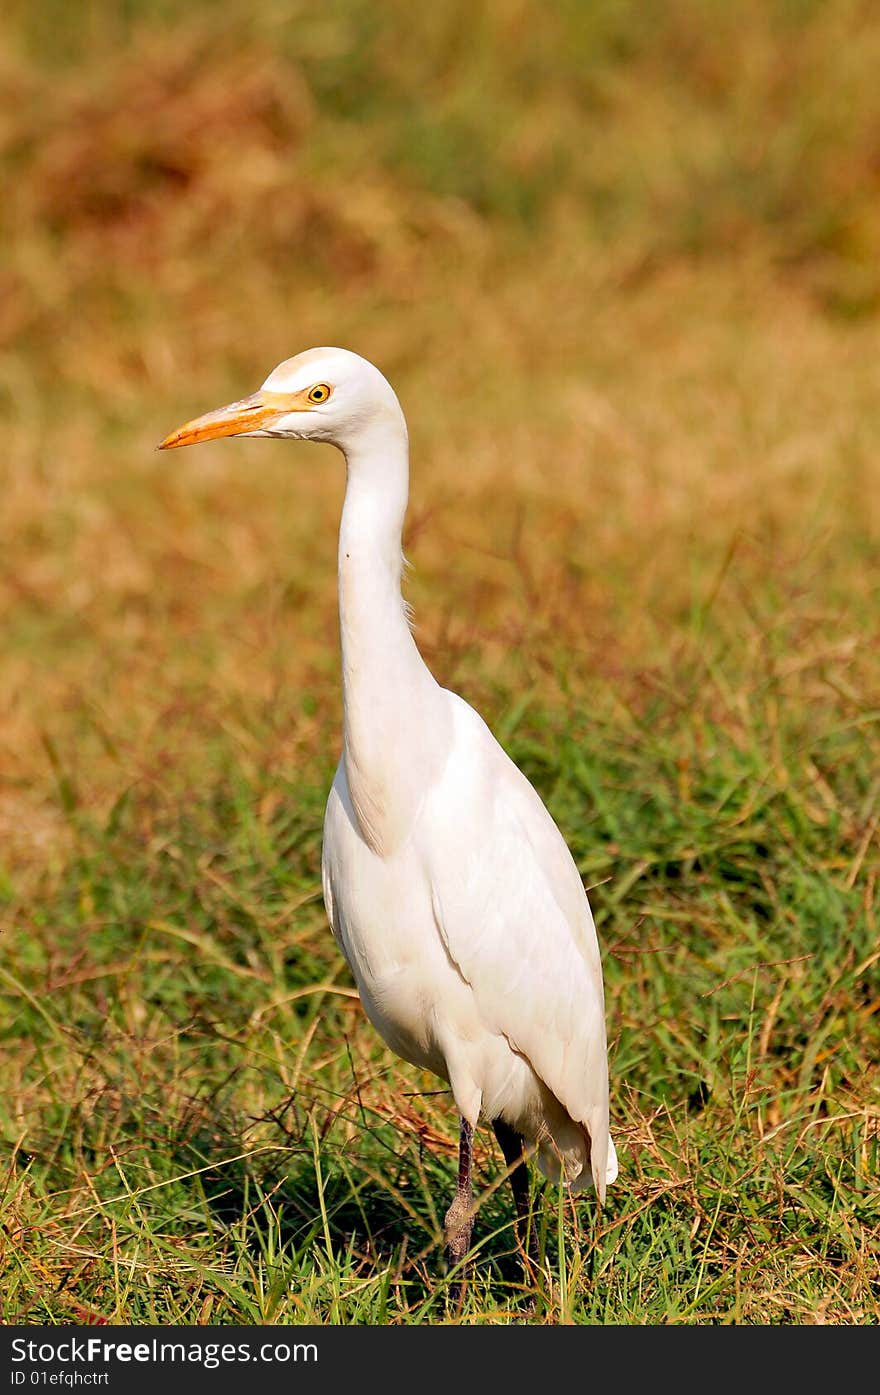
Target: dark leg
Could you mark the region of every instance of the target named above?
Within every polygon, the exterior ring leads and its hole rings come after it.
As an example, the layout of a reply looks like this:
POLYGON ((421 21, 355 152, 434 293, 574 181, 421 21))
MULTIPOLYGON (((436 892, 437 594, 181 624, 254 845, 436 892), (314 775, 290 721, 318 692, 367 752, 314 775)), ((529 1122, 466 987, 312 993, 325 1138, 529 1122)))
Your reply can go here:
POLYGON ((524 1152, 524 1139, 500 1118, 493 1121, 494 1132, 502 1150, 508 1169, 512 1169, 510 1179, 516 1210, 516 1236, 523 1262, 524 1278, 527 1286, 533 1282, 532 1266, 538 1267, 539 1261, 537 1235, 531 1216, 528 1173, 524 1152))
POLYGON ((460 1307, 463 1301, 467 1276, 463 1262, 469 1250, 473 1225, 472 1188, 471 1175, 473 1129, 470 1123, 461 1118, 458 1182, 456 1195, 445 1217, 445 1231, 448 1257, 450 1266, 461 1266, 452 1284, 450 1296, 455 1305, 460 1307))

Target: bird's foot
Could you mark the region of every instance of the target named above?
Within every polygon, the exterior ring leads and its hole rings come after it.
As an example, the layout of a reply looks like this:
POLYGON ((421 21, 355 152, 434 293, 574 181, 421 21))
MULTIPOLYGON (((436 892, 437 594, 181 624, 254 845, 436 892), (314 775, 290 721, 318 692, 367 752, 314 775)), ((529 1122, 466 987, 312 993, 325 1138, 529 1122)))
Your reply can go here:
POLYGON ((456 1312, 460 1312, 463 1305, 467 1284, 468 1270, 466 1259, 470 1247, 473 1224, 473 1217, 470 1197, 462 1194, 457 1194, 446 1214, 444 1229, 448 1262, 454 1276, 449 1289, 450 1302, 456 1312))

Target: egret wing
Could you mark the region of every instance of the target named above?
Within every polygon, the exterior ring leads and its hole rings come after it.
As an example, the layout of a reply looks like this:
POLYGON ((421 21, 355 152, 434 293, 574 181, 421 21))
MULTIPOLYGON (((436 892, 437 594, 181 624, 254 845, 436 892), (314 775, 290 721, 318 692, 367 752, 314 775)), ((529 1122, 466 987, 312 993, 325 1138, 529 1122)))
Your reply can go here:
POLYGON ((540 798, 473 711, 461 702, 469 717, 458 716, 454 746, 445 774, 425 809, 423 854, 431 886, 435 922, 451 959, 472 988, 483 1020, 525 1058, 575 1121, 585 1125, 591 1138, 591 1166, 598 1193, 603 1196, 609 1162, 607 1057, 602 976, 596 935, 586 895, 567 846, 540 798))

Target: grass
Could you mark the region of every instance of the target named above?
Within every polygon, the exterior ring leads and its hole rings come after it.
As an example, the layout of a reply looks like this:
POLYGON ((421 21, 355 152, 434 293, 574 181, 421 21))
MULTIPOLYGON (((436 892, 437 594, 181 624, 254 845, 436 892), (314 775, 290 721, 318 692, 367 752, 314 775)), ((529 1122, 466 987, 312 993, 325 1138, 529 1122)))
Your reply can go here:
MULTIPOLYGON (((619 1178, 601 1215, 535 1183, 544 1262, 533 1322, 875 1324, 880 1313, 878 1024, 880 405, 877 18, 866 4, 496 4, 475 18, 467 6, 245 4, 123 7, 96 0, 82 14, 50 1, 8 6, 1 26, 0 391, 6 410, 0 538, 0 926, 2 930, 0 1316, 9 1323, 446 1322, 441 1226, 454 1175, 457 1123, 448 1093, 386 1052, 365 1022, 320 906, 320 827, 339 742, 334 560, 342 471, 324 448, 247 442, 166 459, 152 448, 181 419, 253 389, 276 361, 312 343, 343 342, 378 360, 399 389, 413 432, 413 490, 406 542, 419 643, 437 676, 475 702, 552 807, 589 887, 603 948, 619 1178)), ((500 1156, 480 1134, 476 1275, 462 1322, 507 1323, 525 1317, 500 1156)))

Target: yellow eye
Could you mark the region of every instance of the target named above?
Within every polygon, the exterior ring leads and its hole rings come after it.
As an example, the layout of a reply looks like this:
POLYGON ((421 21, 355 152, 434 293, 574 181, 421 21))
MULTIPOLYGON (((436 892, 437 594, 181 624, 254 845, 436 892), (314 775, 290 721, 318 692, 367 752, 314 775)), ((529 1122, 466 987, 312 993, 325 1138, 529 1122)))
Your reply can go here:
POLYGON ((329 385, 321 383, 314 386, 310 389, 307 396, 309 401, 315 403, 323 403, 329 398, 331 391, 329 385))

